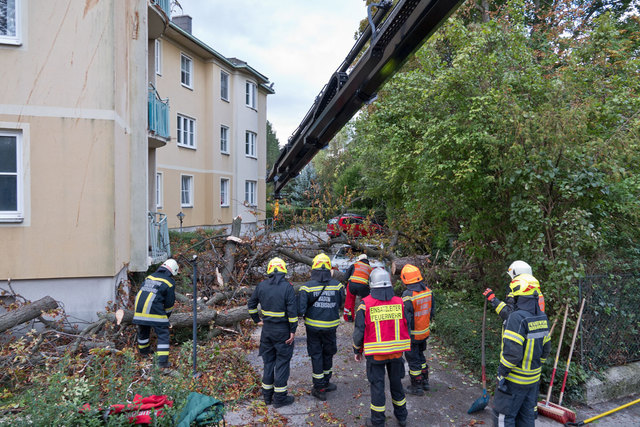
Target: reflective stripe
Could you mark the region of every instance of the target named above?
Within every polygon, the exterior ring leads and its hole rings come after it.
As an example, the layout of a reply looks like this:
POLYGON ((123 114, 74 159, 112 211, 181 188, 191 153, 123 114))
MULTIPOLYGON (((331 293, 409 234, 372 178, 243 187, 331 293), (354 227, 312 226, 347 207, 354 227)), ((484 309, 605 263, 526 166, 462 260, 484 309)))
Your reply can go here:
POLYGON ((274 387, 275 392, 279 393, 286 392, 287 390, 287 386, 282 386, 284 387, 274 387))
POLYGON ((146 339, 138 339, 138 343, 141 344, 145 344, 149 343, 150 339, 148 338, 146 339))
POLYGON ((172 306, 173 307, 165 308, 165 313, 171 313, 174 307, 172 306))
POLYGON ((410 301, 412 300, 411 296, 407 295, 409 296, 406 296, 402 297, 402 300, 406 302, 406 301, 410 301))
POLYGON ((423 371, 424 370, 427 368, 427 364, 425 363, 423 363, 421 367, 423 371))
POLYGON ((503 334, 503 338, 512 340, 520 345, 524 344, 524 337, 517 333, 509 330, 505 330, 503 334))
POLYGON ((305 318, 305 322, 303 322, 307 325, 316 327, 321 328, 331 328, 339 326, 340 320, 338 319, 331 321, 324 321, 307 318, 305 318))
POLYGON ((500 302, 496 308, 495 310, 498 315, 506 305, 504 302, 500 302))
POLYGON ((412 330, 409 332, 413 335, 418 335, 423 334, 430 331, 430 327, 425 328, 427 329, 419 330, 412 330))
POLYGON ((155 294, 151 293, 149 293, 144 304, 142 312, 144 314, 149 314, 151 306, 152 306, 153 299, 155 299, 155 294))
POLYGON ((540 377, 540 374, 533 376, 530 377, 517 375, 512 372, 511 373, 510 372, 506 378, 506 379, 512 382, 523 385, 527 385, 534 384, 539 381, 540 377))
POLYGON ((535 345, 535 341, 531 340, 527 340, 524 353, 523 361, 521 367, 527 370, 531 370, 532 361, 533 357, 533 353, 535 345))
POLYGON ((433 296, 431 291, 423 291, 410 297, 412 301, 415 301, 424 298, 433 296))
POLYGON ((328 375, 332 374, 332 369, 328 369, 330 370, 326 370, 322 373, 324 373, 324 375, 328 375))
POLYGON ((159 356, 167 356, 169 355, 169 351, 157 351, 156 355, 157 354, 159 356))
POLYGON ((149 322, 164 323, 168 323, 168 319, 166 315, 156 315, 140 313, 136 313, 134 316, 134 320, 140 320, 149 322))
POLYGON ((264 383, 262 383, 262 388, 268 390, 270 390, 274 388, 275 387, 271 384, 272 385, 268 385, 264 383))
POLYGON ((526 338, 531 340, 535 339, 542 338, 546 337, 548 335, 547 331, 544 331, 542 332, 528 333, 526 337, 526 338))
POLYGON ((289 322, 292 323, 296 323, 298 321, 298 317, 291 317, 293 318, 288 318, 289 322))
POLYGON ((151 275, 146 278, 149 279, 156 281, 159 281, 164 283, 168 285, 170 288, 173 287, 172 283, 169 281, 165 279, 161 278, 157 278, 151 275))
POLYGON ((257 308, 255 309, 248 309, 248 311, 250 314, 254 314, 258 313, 258 309, 257 308))
POLYGON ((318 374, 312 373, 312 377, 316 379, 323 379, 324 377, 324 373, 318 374))
POLYGON ((138 348, 142 349, 145 348, 149 347, 151 345, 147 342, 146 344, 138 344, 138 348))
POLYGON ((157 344, 157 349, 160 350, 169 349, 170 347, 170 345, 168 344, 157 344))
POLYGON ((498 427, 505 427, 505 414, 499 414, 498 417, 498 427))
POLYGON ((334 285, 328 286, 327 285, 325 289, 324 286, 316 286, 312 287, 302 286, 299 291, 313 292, 317 292, 322 291, 323 287, 325 290, 332 291, 338 291, 345 287, 344 286, 344 285, 340 283, 339 285, 334 285))
POLYGON ((397 406, 402 406, 406 404, 406 398, 405 398, 400 401, 396 401, 392 399, 392 403, 397 406))
POLYGON ((386 342, 374 343, 364 343, 364 350, 366 356, 370 353, 377 352, 377 354, 391 353, 395 352, 410 351, 410 339, 402 340, 386 342))
POLYGON ((413 376, 417 376, 422 374, 422 371, 421 370, 417 371, 409 370, 409 374, 413 376))
POLYGON ((385 412, 385 407, 383 406, 376 406, 371 403, 370 405, 370 409, 377 412, 385 412))
POLYGON ((275 317, 284 317, 286 313, 282 312, 274 312, 263 310, 261 310, 261 311, 264 316, 275 317))

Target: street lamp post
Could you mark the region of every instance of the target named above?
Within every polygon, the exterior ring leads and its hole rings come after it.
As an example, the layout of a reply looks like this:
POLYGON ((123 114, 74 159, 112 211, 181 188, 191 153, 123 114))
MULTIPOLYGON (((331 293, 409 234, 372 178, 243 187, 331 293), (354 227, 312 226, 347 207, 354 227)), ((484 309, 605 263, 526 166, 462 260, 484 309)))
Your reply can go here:
POLYGON ((178 218, 180 222, 180 232, 182 232, 183 223, 183 219, 185 216, 185 215, 181 210, 177 215, 178 218))

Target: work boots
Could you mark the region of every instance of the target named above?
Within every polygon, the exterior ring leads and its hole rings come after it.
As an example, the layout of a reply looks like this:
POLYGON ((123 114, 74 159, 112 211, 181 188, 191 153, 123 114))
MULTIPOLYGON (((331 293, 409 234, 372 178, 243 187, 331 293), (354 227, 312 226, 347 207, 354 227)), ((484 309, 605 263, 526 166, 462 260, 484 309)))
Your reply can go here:
POLYGON ((292 404, 295 400, 293 396, 286 395, 282 400, 276 401, 274 399, 273 406, 275 408, 279 408, 292 404))
POLYGON ((313 387, 311 391, 312 396, 313 396, 322 401, 326 401, 326 389, 313 387))
POLYGON ((429 367, 427 366, 426 368, 422 370, 422 389, 426 391, 428 391, 430 390, 429 379, 428 380, 429 374, 429 367))
POLYGON ((410 376, 411 384, 406 391, 410 394, 418 396, 422 396, 425 394, 424 393, 422 385, 422 377, 420 376, 410 376))

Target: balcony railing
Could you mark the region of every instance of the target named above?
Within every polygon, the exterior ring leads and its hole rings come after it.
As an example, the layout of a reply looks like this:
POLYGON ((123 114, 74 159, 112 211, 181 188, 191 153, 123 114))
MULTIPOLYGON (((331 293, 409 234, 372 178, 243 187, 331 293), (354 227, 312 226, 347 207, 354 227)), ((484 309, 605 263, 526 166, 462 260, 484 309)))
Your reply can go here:
POLYGON ((165 13, 168 16, 170 16, 170 0, 151 0, 151 3, 158 5, 165 13))
POLYGON ((169 98, 161 99, 158 94, 154 86, 150 84, 148 94, 148 123, 149 131, 163 138, 170 139, 169 120, 169 98))
POLYGON ((149 240, 150 256, 153 264, 161 262, 169 258, 171 254, 169 235, 166 215, 158 212, 148 212, 149 234, 149 240))

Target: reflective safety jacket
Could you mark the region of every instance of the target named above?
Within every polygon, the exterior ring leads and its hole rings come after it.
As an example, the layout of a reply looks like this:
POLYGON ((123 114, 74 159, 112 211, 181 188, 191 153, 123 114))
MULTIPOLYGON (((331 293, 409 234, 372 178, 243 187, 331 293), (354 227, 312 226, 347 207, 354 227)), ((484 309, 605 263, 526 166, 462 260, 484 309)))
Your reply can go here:
MULTIPOLYGON (((407 351, 411 349, 410 338, 404 314, 403 303, 400 297, 394 296, 386 301, 378 300, 371 295, 363 299, 364 310, 364 333, 362 346, 364 351, 365 356, 376 355, 384 355, 407 351)), ((354 329, 354 345, 356 345, 355 334, 354 329)))
POLYGON ((173 309, 175 301, 175 282, 170 271, 164 267, 160 267, 156 272, 146 277, 142 287, 138 292, 135 299, 135 310, 132 323, 142 325, 169 326, 169 317, 173 309))
POLYGON ((412 341, 421 341, 427 339, 430 334, 430 322, 433 317, 435 310, 435 305, 433 299, 432 291, 421 281, 416 283, 407 285, 407 290, 403 291, 402 299, 404 302, 404 311, 412 341))
POLYGON ((259 283, 247 303, 249 314, 256 324, 260 321, 259 311, 261 313, 265 329, 272 327, 288 327, 291 333, 296 333, 298 319, 297 314, 298 308, 297 308, 295 291, 292 285, 285 278, 285 274, 280 272, 274 272, 265 280, 259 283), (258 303, 262 307, 258 311, 258 303))
MULTIPOLYGON (((545 312, 545 303, 543 294, 541 292, 538 280, 533 276, 525 273, 517 276, 511 281, 509 286, 510 290, 514 285, 519 285, 525 288, 529 286, 537 287, 538 291, 538 301, 541 311, 545 312)), ((498 298, 492 298, 491 303, 497 314, 501 317, 503 321, 506 321, 509 316, 514 310, 514 299, 511 293, 509 293, 504 302, 499 300, 498 298)))
POLYGON ((548 319, 545 313, 541 311, 536 298, 529 296, 519 296, 517 300, 515 310, 508 318, 502 334, 502 346, 498 373, 507 380, 522 385, 535 384, 540 378, 542 365, 550 353, 550 343, 548 319))
POLYGON ((372 270, 372 267, 368 264, 361 261, 357 261, 353 266, 353 271, 350 276, 348 280, 349 281, 354 283, 358 283, 368 285, 369 281, 369 277, 372 270))
POLYGON ((311 280, 302 285, 299 291, 299 306, 298 315, 304 318, 304 323, 308 328, 325 329, 337 328, 340 322, 340 309, 345 299, 345 289, 343 284, 331 278, 331 271, 324 269, 311 270, 311 280))

